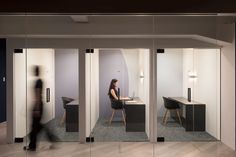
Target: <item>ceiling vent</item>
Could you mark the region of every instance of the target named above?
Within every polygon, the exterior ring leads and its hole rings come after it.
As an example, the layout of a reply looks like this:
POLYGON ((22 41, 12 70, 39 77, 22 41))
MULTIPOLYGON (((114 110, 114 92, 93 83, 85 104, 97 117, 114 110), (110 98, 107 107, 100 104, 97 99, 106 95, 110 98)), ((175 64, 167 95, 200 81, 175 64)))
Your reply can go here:
POLYGON ((72 15, 70 16, 73 21, 77 23, 88 23, 88 16, 84 15, 72 15))

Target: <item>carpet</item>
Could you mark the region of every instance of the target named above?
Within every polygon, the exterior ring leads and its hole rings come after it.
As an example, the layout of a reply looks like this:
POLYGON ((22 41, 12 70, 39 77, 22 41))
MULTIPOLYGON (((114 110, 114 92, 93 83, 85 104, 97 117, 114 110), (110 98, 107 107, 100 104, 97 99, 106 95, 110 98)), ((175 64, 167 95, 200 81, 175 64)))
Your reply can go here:
POLYGON ((179 123, 174 120, 170 118, 168 118, 168 121, 166 125, 163 125, 162 122, 162 117, 160 118, 158 118, 157 131, 157 136, 160 137, 164 137, 165 139, 165 141, 217 141, 217 139, 209 134, 210 133, 204 132, 189 132, 191 131, 186 132, 184 127, 182 127, 179 123))
POLYGON ((94 128, 91 133, 91 137, 94 137, 95 142, 143 142, 148 141, 148 138, 146 133, 144 132, 127 132, 125 131, 125 127, 123 121, 112 121, 112 124, 110 125, 109 126, 108 121, 109 120, 100 118, 97 122, 94 128))
MULTIPOLYGON (((61 125, 60 123, 60 119, 54 118, 56 119, 54 119, 50 121, 46 124, 45 125, 50 131, 51 132, 56 136, 58 137, 57 143, 58 142, 75 142, 79 141, 79 132, 66 132, 65 127, 65 125, 61 125)), ((44 132, 42 132, 41 139, 44 140, 46 139, 46 136, 44 132)))

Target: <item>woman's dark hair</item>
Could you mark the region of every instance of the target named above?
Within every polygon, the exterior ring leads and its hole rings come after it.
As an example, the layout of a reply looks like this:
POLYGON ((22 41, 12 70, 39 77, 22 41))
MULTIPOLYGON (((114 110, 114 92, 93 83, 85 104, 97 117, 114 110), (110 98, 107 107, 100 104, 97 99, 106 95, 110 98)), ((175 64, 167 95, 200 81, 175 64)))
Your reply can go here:
POLYGON ((34 68, 34 72, 35 76, 39 76, 40 74, 40 67, 36 65, 34 68))
POLYGON ((109 90, 108 91, 108 95, 110 95, 110 93, 111 89, 115 89, 115 85, 114 84, 119 80, 115 79, 112 79, 110 83, 109 90))

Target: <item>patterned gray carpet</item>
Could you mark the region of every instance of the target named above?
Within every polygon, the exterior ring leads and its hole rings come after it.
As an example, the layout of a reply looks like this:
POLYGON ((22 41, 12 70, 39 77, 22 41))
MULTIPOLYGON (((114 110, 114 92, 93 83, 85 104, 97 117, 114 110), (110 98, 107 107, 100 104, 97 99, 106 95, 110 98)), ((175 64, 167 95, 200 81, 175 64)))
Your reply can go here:
MULTIPOLYGON (((58 137, 58 142, 75 142, 79 141, 79 132, 66 132, 65 129, 65 125, 60 125, 60 120, 56 118, 52 120, 47 123, 46 126, 50 131, 51 132, 56 136, 58 137)), ((45 133, 43 132, 42 131, 42 135, 41 139, 44 140, 46 139, 45 133)))
POLYGON ((121 121, 113 121, 111 125, 108 124, 108 120, 100 119, 99 119, 94 128, 91 134, 92 137, 94 137, 95 142, 123 142, 141 142, 148 141, 148 138, 145 132, 126 132, 125 129, 124 123, 121 121))
MULTIPOLYGON (((121 121, 113 121, 111 125, 109 125, 107 120, 101 119, 99 119, 96 124, 92 132, 91 133, 91 137, 94 137, 96 143, 97 142, 119 142, 123 141, 128 142, 139 142, 148 141, 148 138, 145 132, 126 132, 125 129, 124 123, 121 121)), ((58 119, 54 119, 52 120, 46 124, 46 126, 53 134, 59 138, 58 141, 69 142, 74 142, 79 141, 79 133, 77 132, 66 132, 65 130, 65 126, 59 124, 59 120, 58 119)), ((46 136, 44 132, 42 132, 41 139, 42 140, 46 140, 46 136)))
MULTIPOLYGON (((125 131, 125 127, 122 121, 116 121, 118 120, 113 121, 111 125, 108 124, 108 120, 103 119, 99 119, 96 124, 92 132, 91 131, 91 136, 95 138, 95 142, 143 142, 148 141, 148 138, 145 132, 127 132, 125 131)), ((165 137, 165 141, 216 141, 218 140, 206 132, 186 132, 184 128, 177 122, 170 118, 169 117, 168 122, 166 126, 165 127, 162 123, 162 118, 158 118, 157 133, 158 137, 165 137)), ((58 141, 69 142, 74 142, 79 141, 79 132, 66 132, 65 130, 65 126, 59 124, 59 120, 58 119, 54 119, 47 123, 46 125, 48 129, 56 135, 59 139, 58 141)), ((44 133, 43 133, 41 138, 44 139, 46 138, 44 133)))
POLYGON ((217 139, 209 134, 210 133, 204 132, 186 132, 184 128, 177 122, 170 118, 169 118, 167 123, 165 127, 162 123, 162 118, 158 118, 157 133, 158 137, 165 137, 165 141, 217 141, 217 139))

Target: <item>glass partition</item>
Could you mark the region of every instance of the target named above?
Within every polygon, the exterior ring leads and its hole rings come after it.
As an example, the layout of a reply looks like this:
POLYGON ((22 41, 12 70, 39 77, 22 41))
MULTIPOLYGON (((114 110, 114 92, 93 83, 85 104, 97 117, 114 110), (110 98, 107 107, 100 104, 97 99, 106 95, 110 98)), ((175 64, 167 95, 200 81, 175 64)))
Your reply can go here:
POLYGON ((27 114, 26 112, 27 120, 27 134, 28 138, 26 143, 27 149, 36 149, 36 152, 41 152, 45 150, 51 151, 50 150, 61 146, 62 142, 80 142, 80 137, 81 127, 79 127, 80 121, 79 86, 79 80, 80 82, 79 73, 80 64, 79 59, 79 54, 82 50, 82 45, 79 39, 71 39, 69 34, 65 32, 70 26, 70 22, 71 18, 68 16, 55 16, 51 15, 45 16, 41 15, 37 16, 33 15, 26 15, 26 32, 27 30, 26 48, 22 50, 25 54, 26 60, 25 70, 26 76, 27 114))
POLYGON ((159 50, 156 57, 157 61, 157 135, 159 140, 172 141, 216 141, 220 140, 220 50, 222 45, 218 43, 217 29, 219 25, 219 17, 213 16, 159 16, 157 19, 157 32, 171 35, 165 39, 158 39, 156 46, 159 50), (168 33, 164 31, 168 29, 168 33))
POLYGON ((151 107, 149 95, 150 87, 150 54, 152 50, 152 46, 153 20, 152 16, 88 16, 89 23, 87 25, 91 28, 90 48, 94 51, 88 54, 88 59, 87 59, 89 70, 86 69, 86 72, 90 72, 90 103, 90 137, 91 141, 95 141, 91 145, 91 156, 95 156, 101 152, 109 152, 118 156, 122 156, 127 153, 134 155, 138 153, 144 154, 141 150, 137 151, 136 147, 141 146, 146 148, 149 155, 153 156, 152 149, 152 143, 146 143, 150 141, 151 124, 150 126, 150 117, 151 107))
MULTIPOLYGON (((1 131, 0 138, 0 145, 6 144, 7 142, 7 116, 6 111, 7 113, 6 102, 6 40, 4 39, 0 39, 0 74, 0 94, 1 92, 0 101, 0 133, 1 131)), ((3 17, 0 17, 1 18, 0 20, 2 20, 3 17)), ((1 32, 3 31, 1 30, 0 30, 1 32)))
MULTIPOLYGON (((10 15, 4 14, 6 15, 0 15, 0 19, 1 25, 0 32, 1 36, 0 43, 0 75, 1 79, 0 84, 0 113, 0 145, 1 153, 6 155, 14 152, 19 149, 23 150, 23 147, 26 143, 26 90, 25 92, 26 86, 25 73, 17 69, 25 68, 25 57, 22 49, 25 48, 26 44, 25 40, 26 36, 25 29, 25 16, 18 16, 10 15), (6 145, 10 143, 16 143, 10 147, 6 145)), ((21 151, 17 154, 22 156, 26 155, 27 152, 21 151)))
MULTIPOLYGON (((43 154, 56 152, 65 155, 71 153, 84 156, 104 156, 104 154, 120 156, 153 156, 164 155, 163 149, 158 149, 165 146, 155 142, 191 142, 195 145, 202 145, 193 142, 221 141, 221 85, 222 69, 221 62, 222 52, 227 52, 232 41, 231 37, 232 17, 208 16, 141 15, 34 15, 28 14, 26 15, 0 15, 0 21, 1 25, 0 30, 1 37, 0 42, 0 59, 7 58, 8 71, 7 76, 1 68, 0 77, 0 89, 5 90, 6 76, 9 84, 7 93, 9 105, 7 110, 1 105, 0 138, 0 149, 5 149, 6 138, 10 143, 17 143, 12 146, 24 156, 36 148, 36 153, 43 154), (5 122, 1 117, 8 112, 5 122), (61 148, 68 149, 64 152, 60 153, 61 148), (23 146, 30 151, 24 151, 23 146)), ((178 143, 168 143, 179 148, 184 145, 178 143)), ((0 68, 4 67, 4 62, 0 61, 0 68)), ((7 153, 11 153, 11 149, 6 149, 7 153)), ((183 155, 184 151, 179 153, 183 155)))

